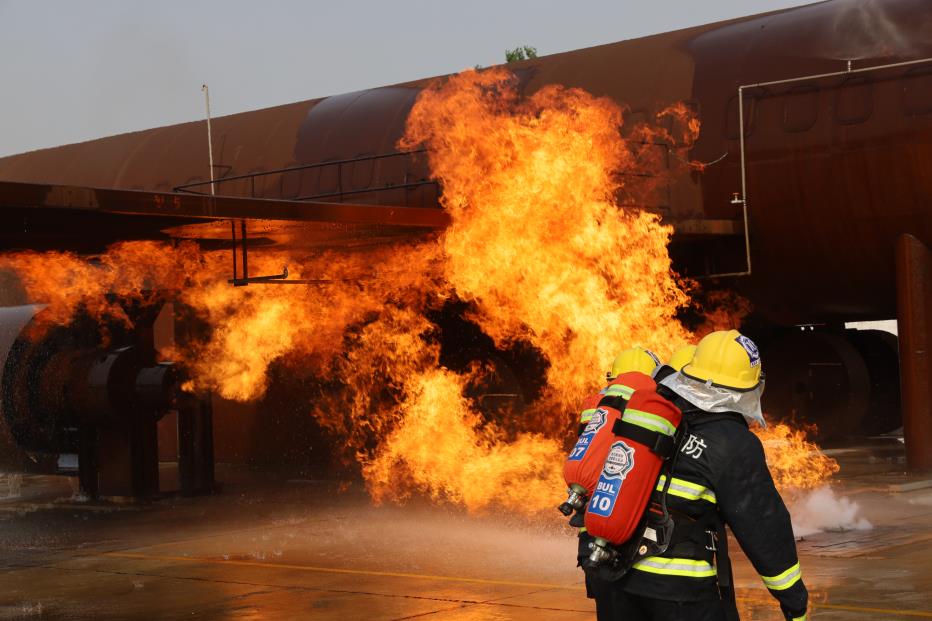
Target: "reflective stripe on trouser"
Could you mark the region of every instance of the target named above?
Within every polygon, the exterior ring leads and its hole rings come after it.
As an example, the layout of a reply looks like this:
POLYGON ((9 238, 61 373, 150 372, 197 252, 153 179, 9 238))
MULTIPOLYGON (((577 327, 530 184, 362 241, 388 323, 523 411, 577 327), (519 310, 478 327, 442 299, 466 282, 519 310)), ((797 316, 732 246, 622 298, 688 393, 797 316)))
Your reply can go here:
POLYGON ((612 397, 620 396, 629 401, 635 390, 632 388, 622 384, 612 384, 603 389, 602 394, 605 396, 614 396, 612 397))
POLYGON ((676 429, 669 421, 662 417, 651 413, 630 408, 626 408, 622 416, 622 420, 629 423, 643 428, 652 431, 671 436, 675 435, 676 429))
POLYGON ((784 590, 790 588, 801 579, 801 569, 799 563, 797 563, 779 575, 773 577, 761 576, 764 583, 767 588, 773 590, 784 590))
POLYGON ((587 424, 591 421, 594 413, 596 412, 597 408, 587 409, 582 411, 580 415, 580 423, 587 424))
MULTIPOLYGON (((689 500, 703 500, 715 504, 717 503, 716 495, 711 489, 673 476, 668 491, 670 495, 689 500)), ((656 491, 662 492, 666 481, 666 475, 661 475, 656 487, 656 491)))
POLYGON ((716 577, 716 570, 708 561, 682 558, 649 557, 633 564, 633 569, 655 574, 701 578, 716 577))

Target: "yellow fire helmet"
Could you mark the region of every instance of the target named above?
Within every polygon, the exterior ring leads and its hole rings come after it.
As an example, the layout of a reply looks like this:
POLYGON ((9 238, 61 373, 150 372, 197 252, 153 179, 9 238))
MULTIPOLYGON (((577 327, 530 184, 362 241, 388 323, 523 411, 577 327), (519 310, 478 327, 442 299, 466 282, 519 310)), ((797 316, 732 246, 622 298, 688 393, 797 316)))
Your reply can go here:
POLYGON ((757 347, 753 341, 736 330, 714 332, 707 335, 699 342, 691 362, 685 365, 681 371, 684 376, 703 382, 711 381, 714 386, 742 391, 752 390, 759 385, 762 372, 761 360, 757 347))
POLYGON ((651 351, 641 347, 637 346, 623 351, 615 358, 611 370, 605 375, 608 381, 614 380, 619 374, 636 371, 649 375, 661 364, 659 358, 651 351))
POLYGON ((681 347, 674 352, 667 363, 668 366, 671 367, 677 371, 681 371, 683 367, 693 359, 697 346, 690 344, 681 347))

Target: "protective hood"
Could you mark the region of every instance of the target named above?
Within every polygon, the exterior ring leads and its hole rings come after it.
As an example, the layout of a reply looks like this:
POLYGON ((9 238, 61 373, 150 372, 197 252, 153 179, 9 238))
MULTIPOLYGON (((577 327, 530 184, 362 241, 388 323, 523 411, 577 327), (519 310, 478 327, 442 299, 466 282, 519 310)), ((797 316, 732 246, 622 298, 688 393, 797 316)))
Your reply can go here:
POLYGON ((762 414, 761 405, 761 398, 764 388, 763 380, 755 389, 747 391, 740 391, 717 387, 712 385, 711 381, 703 383, 685 376, 677 371, 658 382, 702 410, 711 413, 736 412, 744 416, 749 423, 754 422, 766 428, 766 422, 762 414))

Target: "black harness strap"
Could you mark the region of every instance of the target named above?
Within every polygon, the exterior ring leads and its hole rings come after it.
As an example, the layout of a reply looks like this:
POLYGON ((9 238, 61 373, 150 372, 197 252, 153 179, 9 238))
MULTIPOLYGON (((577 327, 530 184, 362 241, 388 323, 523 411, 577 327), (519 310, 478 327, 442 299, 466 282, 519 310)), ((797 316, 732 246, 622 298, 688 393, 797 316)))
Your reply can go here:
POLYGON ((603 397, 598 403, 597 407, 607 407, 615 409, 619 412, 623 412, 626 407, 628 400, 620 395, 609 395, 603 397))
POLYGON ((673 437, 632 424, 621 419, 617 419, 612 428, 614 435, 630 439, 646 446, 653 452, 665 459, 671 455, 676 446, 676 442, 673 437))
POLYGON ((723 521, 719 518, 717 532, 717 542, 715 556, 719 592, 724 605, 726 621, 740 621, 736 603, 736 596, 732 578, 732 572, 728 550, 728 537, 723 521))
POLYGON ((725 588, 731 588, 732 582, 730 560, 728 550, 728 539, 724 524, 719 520, 716 531, 716 559, 717 575, 719 586, 725 588))
POLYGON ((718 526, 718 516, 695 519, 682 512, 671 510, 671 514, 674 518, 675 527, 668 553, 677 556, 705 560, 711 564, 713 563, 716 545, 712 545, 713 541, 711 533, 716 533, 718 526))

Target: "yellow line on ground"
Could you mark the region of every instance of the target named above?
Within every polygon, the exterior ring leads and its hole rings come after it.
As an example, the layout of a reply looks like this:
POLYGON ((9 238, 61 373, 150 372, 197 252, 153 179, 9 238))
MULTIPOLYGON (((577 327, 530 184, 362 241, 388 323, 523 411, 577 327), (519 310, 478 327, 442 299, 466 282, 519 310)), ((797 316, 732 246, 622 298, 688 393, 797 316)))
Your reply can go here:
MULTIPOLYGON (((911 610, 893 609, 887 609, 868 607, 864 607, 846 604, 832 604, 817 602, 810 602, 810 609, 829 609, 846 611, 850 612, 873 613, 879 613, 910 617, 932 618, 932 612, 911 610)), ((737 596, 736 599, 740 602, 746 602, 764 606, 775 604, 773 599, 757 597, 747 597, 737 596)), ((759 589, 748 589, 748 591, 756 591, 759 589)))
MULTIPOLYGON (((248 561, 236 559, 215 559, 195 557, 155 555, 125 552, 107 552, 100 555, 106 557, 140 560, 159 561, 169 561, 191 563, 294 570, 321 573, 403 578, 518 587, 572 590, 583 590, 580 585, 565 585, 486 579, 451 576, 368 570, 356 570, 270 562, 248 561)), ((893 615, 911 617, 932 618, 932 612, 915 610, 888 609, 824 603, 812 603, 810 608, 893 615)), ((750 601, 766 604, 765 599, 738 597, 741 601, 750 601)))
POLYGON ((888 609, 865 607, 860 607, 845 605, 841 605, 822 603, 816 603, 811 606, 817 608, 840 610, 856 612, 874 613, 881 614, 891 614, 900 616, 932 618, 932 612, 924 611, 893 609, 888 609))
POLYGON ((525 582, 509 581, 464 577, 365 570, 355 570, 269 562, 247 561, 235 559, 209 559, 194 557, 151 555, 119 552, 107 552, 101 556, 131 559, 162 561, 172 561, 265 568, 284 569, 324 573, 422 579, 508 586, 555 589, 580 589, 579 585, 573 586, 525 582))

